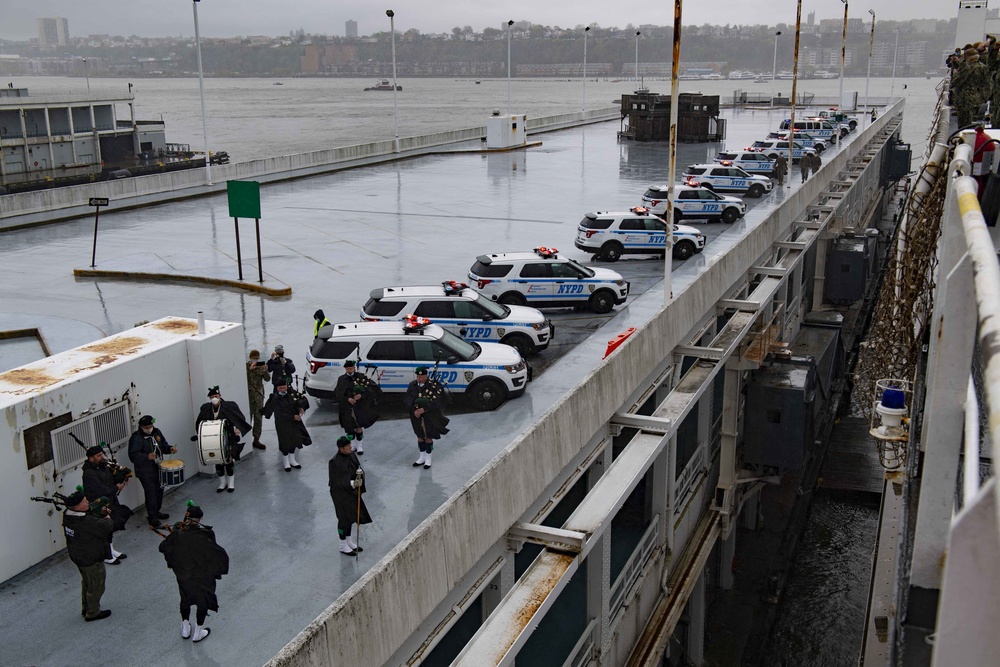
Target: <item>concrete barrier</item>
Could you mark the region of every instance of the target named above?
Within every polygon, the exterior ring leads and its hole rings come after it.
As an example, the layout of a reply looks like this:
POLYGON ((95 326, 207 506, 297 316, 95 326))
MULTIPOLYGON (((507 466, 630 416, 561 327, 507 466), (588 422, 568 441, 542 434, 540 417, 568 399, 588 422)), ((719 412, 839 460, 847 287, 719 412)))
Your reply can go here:
MULTIPOLYGON (((706 265, 674 272, 674 300, 632 335, 609 360, 602 362, 576 386, 369 571, 269 662, 268 667, 331 667, 344 664, 384 664, 478 562, 522 516, 632 393, 649 379, 650 371, 669 355, 691 329, 775 242, 828 186, 828 179, 814 177, 787 197, 772 214, 748 231, 724 254, 706 258, 706 265)), ((873 124, 862 130, 849 149, 832 157, 823 168, 833 177, 903 108, 901 101, 873 124)), ((659 299, 660 295, 651 290, 641 299, 659 299)))
MULTIPOLYGON (((0 230, 44 224, 87 216, 93 211, 87 204, 90 197, 110 198, 112 210, 118 210, 211 194, 224 191, 228 180, 256 180, 264 183, 275 182, 417 156, 438 151, 441 147, 483 139, 486 131, 484 126, 403 138, 399 140, 400 153, 395 153, 394 141, 390 140, 229 164, 211 166, 212 184, 207 183, 205 169, 194 169, 0 196, 0 230)), ((618 107, 529 119, 525 131, 532 134, 610 120, 618 117, 618 107)))

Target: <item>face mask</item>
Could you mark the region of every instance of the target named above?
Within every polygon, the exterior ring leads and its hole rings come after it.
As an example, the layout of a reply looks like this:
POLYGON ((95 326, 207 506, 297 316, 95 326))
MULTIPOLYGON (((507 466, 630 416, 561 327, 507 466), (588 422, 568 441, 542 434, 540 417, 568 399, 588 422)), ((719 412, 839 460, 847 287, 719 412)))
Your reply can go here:
POLYGON ((279 395, 281 396, 285 396, 287 393, 287 391, 279 391, 279 395))
POLYGON ((211 400, 212 405, 218 405, 221 401, 222 400, 218 397, 212 397, 211 400))
POLYGON ((153 431, 153 428, 149 428, 148 430, 145 428, 142 429, 142 430, 144 434, 149 435, 151 435, 153 431))

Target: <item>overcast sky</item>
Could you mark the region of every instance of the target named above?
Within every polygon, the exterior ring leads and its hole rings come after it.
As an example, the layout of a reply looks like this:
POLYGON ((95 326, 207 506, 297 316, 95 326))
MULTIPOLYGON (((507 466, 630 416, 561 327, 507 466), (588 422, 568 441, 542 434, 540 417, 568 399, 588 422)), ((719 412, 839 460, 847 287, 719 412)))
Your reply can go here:
MULTIPOLYGON (((509 0, 504 4, 491 0, 388 0, 380 4, 367 0, 202 0, 198 6, 201 35, 212 37, 243 35, 281 35, 300 28, 312 33, 344 35, 346 19, 357 20, 359 35, 388 30, 389 22, 383 11, 390 8, 395 11, 397 31, 415 28, 422 32, 449 32, 452 27, 470 25, 477 33, 485 27, 498 27, 509 19, 566 28, 593 23, 606 27, 644 24, 673 25, 673 2, 663 0, 653 3, 646 0, 546 0, 509 0)), ((192 3, 185 0, 158 2, 147 0, 0 0, 0 38, 23 40, 37 36, 36 18, 51 16, 67 17, 71 37, 93 34, 156 36, 193 36, 192 3)), ((725 0, 710 2, 690 0, 684 4, 683 25, 720 24, 759 24, 794 23, 796 10, 795 0, 725 0)), ((951 18, 957 16, 957 3, 944 0, 851 0, 849 15, 868 19, 867 9, 874 9, 878 19, 951 18)), ((816 11, 816 19, 841 17, 843 5, 835 0, 803 0, 803 23, 810 11, 816 11)))

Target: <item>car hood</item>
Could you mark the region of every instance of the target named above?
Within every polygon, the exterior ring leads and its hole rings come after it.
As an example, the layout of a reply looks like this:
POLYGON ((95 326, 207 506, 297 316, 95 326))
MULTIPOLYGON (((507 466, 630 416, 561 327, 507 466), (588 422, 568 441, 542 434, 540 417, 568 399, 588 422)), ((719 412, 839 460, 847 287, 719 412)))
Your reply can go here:
POLYGON ((589 267, 595 274, 592 279, 597 279, 607 281, 623 280, 622 276, 619 273, 609 269, 598 267, 589 267))
POLYGON ((478 344, 482 349, 481 354, 477 357, 473 363, 484 365, 494 365, 505 366, 514 365, 521 362, 522 358, 515 348, 506 344, 483 342, 478 344))
POLYGON ((510 314, 506 319, 512 321, 528 323, 540 323, 545 321, 546 317, 537 309, 531 307, 514 305, 506 306, 511 310, 510 314))
POLYGON ((700 231, 694 227, 687 225, 676 225, 676 231, 674 231, 674 234, 697 235, 701 235, 700 231))

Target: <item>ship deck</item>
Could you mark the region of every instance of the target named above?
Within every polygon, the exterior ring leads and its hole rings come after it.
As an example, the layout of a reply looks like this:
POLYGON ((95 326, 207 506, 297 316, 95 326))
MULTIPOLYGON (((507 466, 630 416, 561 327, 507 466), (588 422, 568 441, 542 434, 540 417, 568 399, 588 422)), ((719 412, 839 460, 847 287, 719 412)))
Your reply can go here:
MULTIPOLYGON (((525 394, 492 413, 473 413, 455 405, 450 433, 439 443, 431 470, 413 469, 414 438, 398 404, 366 434, 364 461, 370 490, 365 499, 376 522, 361 531, 364 553, 355 559, 338 554, 335 516, 327 491, 326 463, 341 432, 330 404, 315 406, 306 416, 315 443, 298 456, 304 468, 287 473, 281 468, 272 426, 265 421, 266 452, 254 452, 238 465, 235 494, 215 494, 215 478, 195 477, 165 497, 164 509, 176 521, 187 498, 199 504, 231 558, 231 571, 217 586, 221 610, 209 618, 212 636, 198 645, 180 639, 176 584, 156 550, 161 538, 146 529, 141 512, 114 542, 130 558, 108 570, 103 606, 114 614, 98 624, 84 624, 79 614, 79 573, 63 553, 0 585, 4 665, 105 665, 138 661, 150 665, 246 665, 266 662, 499 452, 600 361, 608 338, 655 315, 661 305, 662 262, 637 256, 609 265, 633 282, 628 305, 603 318, 556 310, 557 336, 551 348, 530 361, 540 372, 525 394)), ((262 190, 264 271, 294 288, 291 298, 271 298, 232 289, 100 279, 73 279, 72 268, 88 266, 93 227, 88 219, 7 233, 0 249, 0 274, 8 288, 6 311, 82 321, 110 333, 167 315, 192 316, 200 309, 209 318, 243 323, 247 347, 267 351, 280 342, 300 369, 312 335, 312 311, 322 307, 331 321, 354 320, 370 289, 391 284, 416 284, 463 278, 476 254, 554 245, 577 259, 591 259, 572 245, 578 220, 589 210, 622 210, 636 204, 649 183, 663 183, 667 162, 666 143, 618 143, 615 122, 541 135, 543 145, 525 152, 427 157, 267 186, 262 190)), ((125 262, 138 253, 153 252, 175 267, 229 266, 236 274, 233 230, 224 195, 122 212, 102 212, 97 254, 101 262, 125 262)), ((749 228, 764 219, 801 180, 794 168, 784 187, 750 204, 746 218, 732 225, 700 224, 710 239, 704 254, 674 264, 674 285, 696 279, 708 255, 722 254, 749 228)), ((728 111, 728 148, 745 147, 777 125, 786 111, 728 111)), ((687 164, 709 161, 724 144, 679 145, 678 172, 687 164)), ((243 237, 244 258, 253 253, 248 226, 243 237)), ((191 433, 167 432, 168 439, 185 440, 191 433)))

